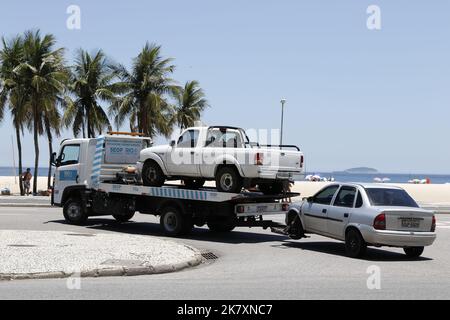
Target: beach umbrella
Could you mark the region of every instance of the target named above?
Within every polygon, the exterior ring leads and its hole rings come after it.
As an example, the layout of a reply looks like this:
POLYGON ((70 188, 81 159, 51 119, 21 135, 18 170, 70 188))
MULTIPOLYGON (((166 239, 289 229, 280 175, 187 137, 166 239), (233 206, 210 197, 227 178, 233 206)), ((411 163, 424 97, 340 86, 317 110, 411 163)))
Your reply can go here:
POLYGON ((382 180, 382 182, 387 182, 391 181, 391 179, 386 177, 385 176, 382 180))
POLYGON ((382 179, 378 177, 375 177, 373 180, 376 182, 382 182, 382 179))

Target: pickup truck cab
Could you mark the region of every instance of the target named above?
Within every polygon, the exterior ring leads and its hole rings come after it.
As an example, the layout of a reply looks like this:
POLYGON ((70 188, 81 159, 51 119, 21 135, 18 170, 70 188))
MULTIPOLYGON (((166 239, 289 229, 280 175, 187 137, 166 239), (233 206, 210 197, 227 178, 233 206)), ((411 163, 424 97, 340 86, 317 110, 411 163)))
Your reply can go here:
POLYGON ((171 141, 170 145, 155 146, 142 150, 137 167, 141 173, 144 185, 149 186, 162 186, 166 180, 175 180, 182 179, 189 188, 199 188, 208 180, 215 180, 217 189, 222 192, 240 192, 243 186, 248 187, 259 186, 260 191, 266 194, 274 194, 281 193, 289 181, 300 180, 304 174, 304 156, 297 146, 284 146, 262 145, 250 142, 244 130, 236 127, 213 126, 209 127, 196 127, 188 128, 181 133, 177 140, 171 141))

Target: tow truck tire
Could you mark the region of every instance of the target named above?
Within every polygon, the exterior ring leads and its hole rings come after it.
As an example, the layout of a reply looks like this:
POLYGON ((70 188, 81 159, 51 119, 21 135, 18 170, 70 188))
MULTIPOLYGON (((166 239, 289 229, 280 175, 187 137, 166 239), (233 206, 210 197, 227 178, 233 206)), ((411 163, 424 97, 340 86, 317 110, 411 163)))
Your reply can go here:
POLYGON ((275 182, 267 183, 262 183, 258 185, 259 190, 265 195, 278 195, 284 192, 284 186, 282 181, 273 181, 275 182))
POLYGON ((236 193, 240 193, 242 189, 243 185, 242 178, 238 172, 234 167, 221 167, 217 172, 215 177, 216 185, 217 190, 221 192, 236 193))
POLYGON ((192 230, 193 226, 192 218, 187 215, 183 215, 179 209, 171 206, 167 206, 161 210, 160 224, 163 229, 165 234, 169 236, 174 236, 174 237, 187 234, 192 230))
POLYGON ((416 258, 420 257, 424 250, 424 247, 407 247, 403 248, 404 251, 407 256, 407 257, 412 258, 416 258))
POLYGON ((215 232, 230 232, 235 229, 235 224, 230 222, 226 222, 222 223, 218 222, 208 222, 207 224, 210 231, 215 232))
POLYGON ((82 204, 80 199, 78 198, 69 198, 64 205, 63 210, 63 214, 65 219, 68 223, 77 225, 81 225, 85 224, 88 218, 88 215, 84 212, 82 204))
POLYGON ((152 161, 148 161, 144 163, 142 171, 142 178, 144 186, 146 186, 159 187, 163 185, 165 181, 165 177, 160 167, 156 162, 152 161))
POLYGON ((114 219, 117 221, 122 223, 127 222, 132 219, 135 214, 135 212, 130 212, 130 213, 123 215, 113 215, 114 219))
POLYGON ((203 187, 203 186, 206 181, 205 179, 200 179, 202 178, 196 179, 187 178, 189 179, 183 179, 185 187, 189 188, 190 189, 197 189, 203 187))
POLYGON ((356 258, 360 258, 364 256, 366 252, 367 246, 367 245, 362 236, 358 230, 354 228, 350 228, 346 233, 345 240, 345 246, 346 252, 349 257, 356 258))

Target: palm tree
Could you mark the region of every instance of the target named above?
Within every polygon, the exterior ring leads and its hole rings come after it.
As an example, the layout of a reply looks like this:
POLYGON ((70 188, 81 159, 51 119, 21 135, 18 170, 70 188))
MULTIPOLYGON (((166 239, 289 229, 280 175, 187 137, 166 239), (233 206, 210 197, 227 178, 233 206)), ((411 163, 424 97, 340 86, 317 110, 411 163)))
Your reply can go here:
POLYGON ((104 128, 111 129, 111 125, 107 115, 98 101, 105 101, 111 104, 116 102, 119 94, 124 92, 124 85, 120 83, 113 83, 117 75, 114 69, 108 62, 104 53, 100 50, 91 55, 87 52, 83 50, 78 50, 70 81, 69 89, 75 97, 74 101, 67 99, 67 109, 64 115, 64 122, 67 127, 71 125, 75 136, 79 135, 81 130, 83 138, 86 137, 86 129, 88 138, 95 137, 96 132, 101 133, 104 128))
POLYGON ((18 153, 19 185, 21 195, 24 195, 22 180, 22 155, 21 136, 23 135, 24 125, 29 123, 29 117, 27 101, 27 96, 28 92, 25 89, 22 79, 16 70, 19 65, 24 62, 23 39, 21 36, 17 36, 8 41, 4 38, 2 38, 3 49, 0 52, 0 81, 2 84, 0 94, 0 121, 3 117, 5 104, 8 104, 11 115, 16 137, 18 153))
POLYGON ((127 116, 130 121, 130 128, 134 131, 138 131, 150 137, 160 134, 167 136, 171 133, 171 120, 173 113, 173 106, 167 101, 168 96, 175 96, 179 88, 169 76, 174 71, 175 67, 171 64, 172 59, 165 59, 161 57, 161 47, 154 44, 147 43, 139 54, 133 61, 131 72, 129 72, 122 66, 117 66, 115 69, 122 79, 122 86, 128 91, 122 97, 111 106, 110 111, 116 114, 116 121, 119 125, 123 122, 127 116))
POLYGON ((203 90, 199 87, 199 83, 195 80, 186 82, 184 88, 180 90, 176 96, 177 102, 178 103, 175 109, 174 119, 173 121, 179 126, 181 131, 186 128, 194 126, 195 121, 199 120, 202 112, 205 108, 209 106, 204 94, 203 90))
MULTIPOLYGON (((54 49, 56 41, 53 35, 49 34, 42 37, 39 30, 34 32, 30 31, 26 32, 24 38, 24 62, 20 64, 17 69, 24 82, 25 89, 29 92, 29 104, 31 115, 31 125, 33 133, 35 151, 35 155, 33 187, 33 193, 37 193, 37 183, 39 159, 39 135, 43 134, 46 118, 54 114, 58 104, 62 99, 61 94, 63 93, 68 77, 68 71, 65 65, 63 56, 64 50, 63 48, 54 49)), ((51 136, 47 130, 47 135, 50 144, 51 136)))

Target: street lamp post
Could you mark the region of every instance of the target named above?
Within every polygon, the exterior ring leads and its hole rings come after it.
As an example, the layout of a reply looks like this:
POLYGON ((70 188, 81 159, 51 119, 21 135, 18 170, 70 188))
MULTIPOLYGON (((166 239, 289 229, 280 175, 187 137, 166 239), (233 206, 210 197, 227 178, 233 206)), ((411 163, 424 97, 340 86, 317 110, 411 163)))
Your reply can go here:
POLYGON ((283 130, 284 114, 284 106, 286 102, 286 99, 283 99, 279 102, 281 102, 282 109, 281 116, 281 124, 280 141, 280 149, 282 149, 283 139, 283 130))

